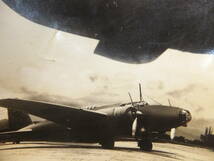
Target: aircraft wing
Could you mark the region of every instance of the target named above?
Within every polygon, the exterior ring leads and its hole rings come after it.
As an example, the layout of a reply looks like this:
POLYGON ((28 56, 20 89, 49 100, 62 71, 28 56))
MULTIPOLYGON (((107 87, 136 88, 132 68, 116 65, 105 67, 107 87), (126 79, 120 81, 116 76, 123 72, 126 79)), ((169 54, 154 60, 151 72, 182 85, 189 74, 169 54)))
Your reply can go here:
POLYGON ((3 0, 8 6, 24 17, 36 23, 62 31, 92 38, 100 41, 94 53, 116 60, 131 63, 146 63, 152 61, 162 54, 166 49, 171 48, 183 51, 198 53, 212 53, 214 41, 213 37, 214 33, 213 26, 214 26, 213 15, 214 2, 212 0, 208 1, 198 0, 199 1, 171 0, 86 0, 7 0, 3 0))
POLYGON ((171 42, 171 37, 168 39, 169 35, 173 35, 173 38, 178 36, 168 27, 169 22, 165 22, 165 17, 171 14, 164 15, 162 9, 155 9, 147 14, 147 8, 144 8, 148 2, 140 1, 134 1, 126 0, 115 2, 111 0, 89 0, 83 1, 79 0, 38 0, 34 1, 30 0, 21 1, 11 0, 4 0, 2 1, 18 13, 28 19, 36 23, 62 31, 99 40, 99 43, 93 53, 112 59, 128 63, 146 63, 154 60, 162 54, 169 46, 167 42, 171 42), (158 28, 153 24, 161 24, 158 28), (119 3, 119 7, 117 9, 117 3, 119 3), (159 35, 165 35, 160 38, 159 35), (158 17, 154 16, 158 14, 158 17), (161 13, 156 13, 158 11, 161 13), (162 24, 167 24, 166 26, 162 24), (155 15, 152 13, 155 12, 155 15))
POLYGON ((81 109, 63 105, 53 104, 45 102, 33 101, 29 100, 13 99, 0 99, 0 106, 4 107, 18 110, 37 116, 54 122, 67 127, 72 127, 76 125, 78 123, 84 123, 84 122, 88 123, 88 122, 92 123, 97 122, 95 123, 100 122, 106 119, 107 115, 104 113, 89 110, 81 109))

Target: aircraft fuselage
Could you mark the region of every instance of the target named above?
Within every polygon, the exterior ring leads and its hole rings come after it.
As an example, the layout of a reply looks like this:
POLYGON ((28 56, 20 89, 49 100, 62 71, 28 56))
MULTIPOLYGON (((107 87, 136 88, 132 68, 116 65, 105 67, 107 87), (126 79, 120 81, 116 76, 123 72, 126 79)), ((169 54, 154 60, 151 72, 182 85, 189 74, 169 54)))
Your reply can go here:
MULTIPOLYGON (((119 106, 108 108, 99 109, 99 107, 90 110, 96 110, 107 114, 108 118, 105 122, 97 122, 96 124, 86 123, 79 122, 77 125, 72 128, 68 128, 55 123, 50 121, 45 121, 30 125, 24 128, 25 129, 32 129, 32 133, 25 133, 18 136, 19 141, 30 141, 34 140, 41 141, 66 141, 89 142, 98 142, 104 138, 112 137, 116 140, 122 137, 132 137, 132 127, 134 119, 130 110, 130 107, 125 105, 126 106, 119 106)), ((162 133, 168 131, 172 128, 181 126, 185 126, 191 119, 190 113, 186 110, 180 108, 157 105, 149 105, 147 106, 139 106, 138 110, 142 112, 143 114, 142 118, 140 118, 140 124, 141 128, 148 132, 153 133, 162 133)), ((3 138, 0 140, 9 141, 17 141, 17 135, 15 134, 9 137, 3 138)), ((20 130, 21 132, 23 129, 20 130)))

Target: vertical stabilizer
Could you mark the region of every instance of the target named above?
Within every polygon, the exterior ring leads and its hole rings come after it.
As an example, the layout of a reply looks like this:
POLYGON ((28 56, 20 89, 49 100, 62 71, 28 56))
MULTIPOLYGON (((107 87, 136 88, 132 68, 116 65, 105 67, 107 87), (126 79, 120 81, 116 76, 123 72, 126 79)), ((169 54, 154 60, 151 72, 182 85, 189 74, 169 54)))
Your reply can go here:
POLYGON ((8 117, 10 130, 17 130, 29 125, 32 124, 32 121, 29 115, 21 111, 16 110, 8 109, 8 117))

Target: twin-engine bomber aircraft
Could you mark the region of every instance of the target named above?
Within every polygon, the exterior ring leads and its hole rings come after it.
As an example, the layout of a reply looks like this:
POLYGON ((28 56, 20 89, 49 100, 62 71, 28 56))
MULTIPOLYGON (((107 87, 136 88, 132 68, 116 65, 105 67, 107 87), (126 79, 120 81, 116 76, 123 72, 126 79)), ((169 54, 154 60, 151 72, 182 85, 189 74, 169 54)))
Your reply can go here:
POLYGON ((131 103, 127 103, 119 105, 111 105, 89 108, 76 108, 69 106, 48 103, 35 101, 15 99, 0 99, 0 106, 15 110, 19 110, 42 118, 47 119, 47 121, 43 121, 36 124, 32 124, 17 131, 13 131, 0 133, 0 141, 13 141, 13 142, 38 140, 42 141, 59 140, 63 140, 79 142, 87 142, 100 143, 103 148, 112 149, 114 146, 114 142, 124 137, 134 137, 138 143, 141 150, 148 151, 152 151, 152 139, 153 137, 171 130, 180 126, 186 126, 191 119, 191 115, 189 111, 181 108, 169 106, 157 105, 150 105, 142 99, 141 88, 140 89, 140 102, 133 102, 130 94, 131 103))
POLYGON ((34 22, 39 24, 59 30, 99 40, 99 43, 95 49, 95 53, 115 60, 131 63, 146 63, 155 59, 169 48, 196 53, 213 53, 214 47, 214 0, 3 0, 7 5, 21 15, 34 22))

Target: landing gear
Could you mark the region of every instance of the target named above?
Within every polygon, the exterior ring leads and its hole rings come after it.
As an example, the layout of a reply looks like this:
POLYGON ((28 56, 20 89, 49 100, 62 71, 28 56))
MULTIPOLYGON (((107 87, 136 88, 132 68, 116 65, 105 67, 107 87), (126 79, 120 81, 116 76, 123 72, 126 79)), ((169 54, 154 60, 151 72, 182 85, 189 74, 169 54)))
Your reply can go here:
POLYGON ((100 143, 103 149, 113 149, 114 147, 114 140, 112 139, 105 139, 100 142, 100 143))
POLYGON ((140 150, 145 151, 152 151, 153 145, 151 140, 150 139, 146 139, 144 140, 140 140, 138 141, 138 145, 140 148, 140 150))
POLYGON ((14 141, 13 144, 20 144, 20 141, 14 141))
POLYGON ((151 134, 150 133, 145 131, 146 132, 141 133, 140 139, 138 141, 138 145, 140 148, 140 150, 145 151, 152 151, 153 146, 152 141, 151 134))

